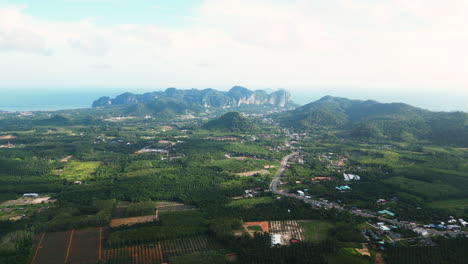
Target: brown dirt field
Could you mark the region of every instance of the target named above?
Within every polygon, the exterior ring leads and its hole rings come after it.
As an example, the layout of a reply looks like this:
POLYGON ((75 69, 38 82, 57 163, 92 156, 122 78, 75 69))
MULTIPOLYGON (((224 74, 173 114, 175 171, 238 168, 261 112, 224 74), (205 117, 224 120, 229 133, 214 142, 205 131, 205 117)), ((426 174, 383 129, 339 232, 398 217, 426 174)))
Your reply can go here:
POLYGON ((68 156, 62 159, 61 160, 62 163, 66 163, 74 156, 71 155, 69 156, 68 156))
POLYGON ((369 257, 371 256, 370 252, 365 243, 362 244, 363 248, 361 249, 356 248, 355 250, 359 253, 364 256, 369 256, 369 257))
POLYGON ((16 139, 17 137, 13 135, 2 135, 4 136, 0 136, 0 139, 16 139))
POLYGON ((373 263, 378 264, 385 264, 383 257, 381 253, 376 253, 375 257, 374 258, 373 263))
POLYGON ((95 263, 99 261, 99 257, 100 251, 102 245, 100 243, 101 239, 100 228, 86 228, 88 229, 75 230, 68 259, 70 263, 95 263))
POLYGON ((33 255, 32 264, 64 264, 67 253, 68 246, 70 238, 72 231, 67 231, 65 232, 58 232, 38 234, 40 238, 36 239, 37 243, 34 247, 33 255))
POLYGON ((12 200, 4 202, 5 203, 0 204, 2 206, 13 206, 24 205, 39 204, 43 203, 46 204, 55 202, 55 200, 51 200, 50 197, 39 197, 37 198, 20 198, 16 200, 12 200))
POLYGON ((244 226, 247 230, 247 227, 254 226, 260 226, 262 228, 263 232, 269 232, 269 222, 265 222, 267 221, 263 222, 244 222, 244 226))
POLYGON ((140 223, 144 223, 158 220, 158 218, 156 215, 152 215, 150 216, 132 217, 128 218, 124 218, 112 219, 110 225, 110 227, 116 227, 126 225, 132 225, 140 223))
POLYGON ((267 170, 259 170, 257 171, 253 171, 241 173, 237 173, 237 175, 244 177, 251 176, 253 176, 257 174, 262 175, 268 174, 270 172, 267 170))
POLYGON ((88 229, 72 230, 64 232, 54 232, 38 234, 35 238, 33 252, 33 256, 31 264, 75 264, 97 263, 102 255, 102 228, 86 228, 88 229))

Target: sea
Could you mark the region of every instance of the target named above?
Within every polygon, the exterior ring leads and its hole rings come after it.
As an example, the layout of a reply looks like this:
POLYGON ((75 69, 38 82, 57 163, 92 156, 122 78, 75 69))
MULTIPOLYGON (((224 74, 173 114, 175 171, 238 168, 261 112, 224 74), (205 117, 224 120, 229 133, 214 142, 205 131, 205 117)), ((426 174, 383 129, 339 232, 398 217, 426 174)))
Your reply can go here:
MULTIPOLYGON (((122 93, 129 92, 140 94, 145 92, 158 91, 164 90, 165 88, 132 89, 120 88, 99 88, 93 89, 89 88, 81 89, 80 88, 52 89, 45 88, 27 89, 20 89, 0 88, 0 110, 5 111, 49 111, 71 109, 89 108, 95 100, 103 96, 107 96, 112 98, 122 93)), ((299 104, 304 105, 319 99, 324 96, 329 95, 353 99, 366 100, 370 99, 385 103, 396 102, 400 102, 434 111, 461 111, 468 112, 468 93, 458 94, 438 92, 436 93, 409 93, 390 93, 392 92, 383 93, 378 91, 370 92, 358 92, 346 89, 315 89, 296 91, 292 89, 287 89, 292 95, 292 100, 299 104)))
POLYGON ((126 92, 125 89, 118 89, 114 90, 110 89, 103 90, 97 89, 64 89, 60 90, 54 89, 15 90, 11 89, 0 89, 0 110, 5 111, 49 111, 71 109, 89 108, 95 100, 103 96, 115 97, 117 95, 126 92))

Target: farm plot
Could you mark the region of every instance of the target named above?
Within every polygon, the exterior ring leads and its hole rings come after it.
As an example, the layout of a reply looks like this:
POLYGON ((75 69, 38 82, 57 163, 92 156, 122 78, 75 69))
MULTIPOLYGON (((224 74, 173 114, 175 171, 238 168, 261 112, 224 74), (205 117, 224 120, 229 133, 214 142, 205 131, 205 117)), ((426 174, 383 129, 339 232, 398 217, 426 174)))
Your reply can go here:
POLYGON ((59 232, 43 233, 38 235, 35 240, 35 244, 33 254, 32 264, 61 264, 65 263, 69 264, 80 263, 97 263, 101 257, 102 228, 88 228, 88 229, 74 230, 63 232, 59 232))
POLYGON ((69 263, 95 263, 101 259, 102 251, 102 246, 101 242, 102 238, 102 228, 88 228, 86 229, 76 230, 74 233, 72 242, 70 246, 70 250, 68 258, 69 263))
POLYGON ((65 263, 65 259, 67 255, 68 247, 72 231, 68 231, 64 232, 42 233, 36 240, 36 244, 34 248, 33 255, 32 264, 61 264, 65 263))
POLYGON ((117 248, 110 248, 105 250, 104 255, 105 263, 112 264, 130 263, 147 264, 164 263, 171 257, 191 254, 202 251, 207 251, 220 248, 215 242, 206 236, 196 236, 192 237, 161 241, 155 244, 150 244, 117 248))
POLYGON ((153 244, 134 246, 127 247, 121 248, 116 248, 106 249, 104 253, 104 257, 105 263, 111 264, 136 263, 143 264, 147 264, 164 263, 164 260, 160 243, 153 244))
POLYGON ((290 239, 295 238, 293 239, 304 240, 304 230, 298 222, 293 220, 288 220, 290 221, 271 221, 269 224, 269 232, 272 234, 281 234, 287 245, 289 243, 290 239))
POLYGON ((185 211, 194 210, 196 209, 196 207, 191 205, 186 205, 181 203, 173 202, 158 202, 157 206, 156 206, 158 213, 173 212, 185 211))
POLYGON ((217 249, 221 248, 215 241, 206 236, 200 235, 202 236, 196 236, 184 238, 162 241, 161 243, 164 259, 168 259, 171 257, 192 254, 196 252, 217 249))
POLYGON ((149 215, 151 216, 132 217, 126 218, 122 218, 112 219, 110 225, 110 227, 117 227, 127 225, 129 226, 140 223, 145 223, 149 222, 156 221, 158 220, 158 216, 154 215, 149 215))

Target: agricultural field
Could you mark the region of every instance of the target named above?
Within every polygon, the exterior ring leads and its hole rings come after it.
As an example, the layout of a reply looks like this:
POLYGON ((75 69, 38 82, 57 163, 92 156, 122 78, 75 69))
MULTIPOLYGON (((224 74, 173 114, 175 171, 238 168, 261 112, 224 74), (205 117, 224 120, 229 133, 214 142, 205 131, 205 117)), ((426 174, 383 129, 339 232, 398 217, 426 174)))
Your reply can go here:
POLYGON ((158 216, 154 215, 150 216, 144 216, 136 217, 122 218, 112 219, 110 223, 110 227, 114 228, 115 227, 125 226, 129 226, 137 224, 144 223, 153 222, 158 220, 158 216))
POLYGON ((305 239, 305 233, 303 228, 299 223, 299 222, 294 220, 291 220, 287 221, 270 221, 269 224, 269 230, 270 234, 281 234, 283 238, 285 244, 289 244, 290 239, 296 239, 302 241, 306 240, 305 239))
POLYGON ((153 244, 146 244, 135 246, 131 246, 119 248, 107 248, 104 253, 104 258, 107 263, 111 264, 130 263, 151 264, 164 263, 173 257, 188 255, 199 252, 215 250, 219 250, 220 246, 213 240, 206 236, 195 236, 170 240, 166 240, 153 244))
POLYGON ((110 264, 122 264, 131 263, 152 264, 165 263, 165 261, 162 253, 161 244, 157 243, 158 244, 148 244, 144 245, 132 246, 121 248, 109 248, 104 251, 104 259, 105 263, 110 264))
POLYGON ((61 232, 40 233, 36 235, 33 252, 32 264, 60 264, 67 263, 72 264, 77 263, 97 263, 102 257, 102 250, 103 228, 86 228, 88 229, 72 230, 61 232))
POLYGON ((197 209, 196 206, 183 204, 184 203, 170 202, 158 202, 156 206, 158 214, 161 213, 175 212, 179 212, 195 210, 197 209))
POLYGON ((76 161, 70 161, 64 165, 63 173, 61 177, 70 181, 81 180, 85 180, 93 178, 95 172, 101 163, 97 161, 82 162, 76 161))

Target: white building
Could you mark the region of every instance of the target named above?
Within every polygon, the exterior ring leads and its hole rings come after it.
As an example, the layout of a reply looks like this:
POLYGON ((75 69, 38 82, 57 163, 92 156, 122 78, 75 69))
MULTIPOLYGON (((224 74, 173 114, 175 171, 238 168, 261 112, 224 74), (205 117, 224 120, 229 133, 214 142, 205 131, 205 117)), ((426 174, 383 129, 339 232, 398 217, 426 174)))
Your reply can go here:
POLYGON ((426 229, 422 228, 414 228, 413 231, 423 236, 424 237, 429 236, 429 232, 426 229))
POLYGON ((297 192, 299 195, 300 196, 305 196, 305 193, 302 191, 298 190, 297 192))
POLYGON ((386 227, 388 226, 383 225, 379 227, 381 228, 380 229, 383 231, 390 231, 390 228, 386 227))
POLYGON ((352 174, 348 174, 344 173, 343 176, 344 176, 344 180, 347 181, 356 180, 356 181, 360 180, 360 176, 352 174))
POLYGON ((271 237, 271 245, 274 246, 278 245, 282 245, 282 236, 279 234, 272 234, 271 237))
POLYGON ((25 197, 37 197, 40 195, 36 193, 26 193, 22 195, 25 197))

